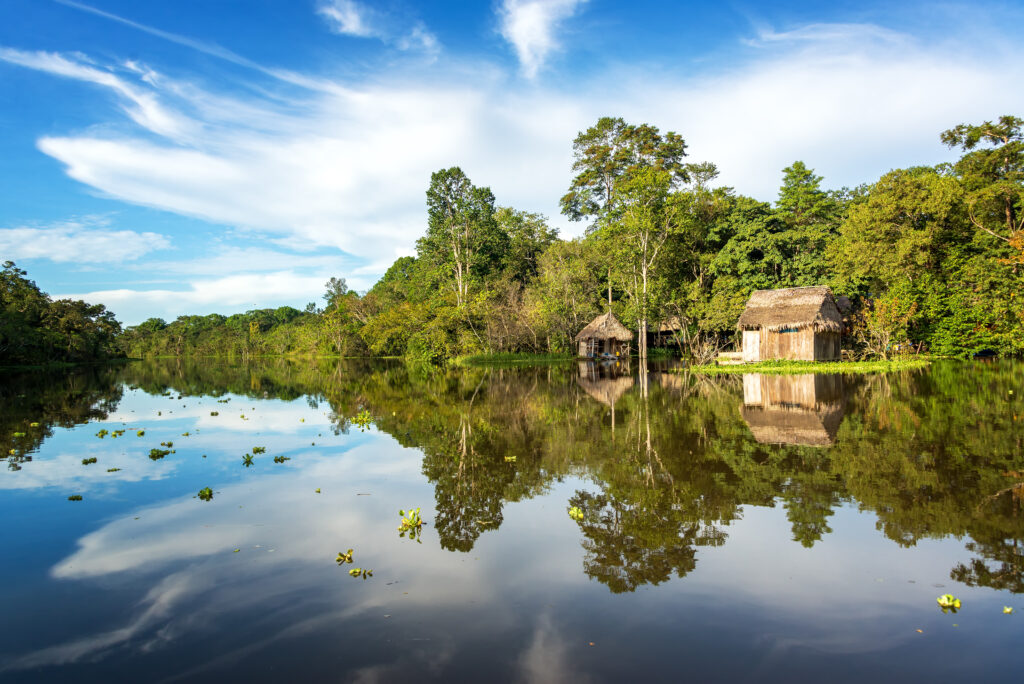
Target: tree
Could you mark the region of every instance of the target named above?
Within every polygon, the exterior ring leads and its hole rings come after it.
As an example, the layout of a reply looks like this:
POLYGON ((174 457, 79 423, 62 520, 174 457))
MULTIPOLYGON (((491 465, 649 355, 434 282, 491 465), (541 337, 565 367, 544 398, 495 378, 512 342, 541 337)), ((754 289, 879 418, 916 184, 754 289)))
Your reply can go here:
POLYGON ((500 231, 508 236, 508 247, 503 257, 503 270, 513 279, 524 282, 537 276, 539 256, 557 240, 557 230, 548 227, 546 218, 540 214, 522 211, 507 207, 500 207, 495 214, 495 220, 500 231))
POLYGON ((575 221, 601 214, 613 206, 616 194, 616 185, 620 179, 644 168, 652 167, 669 173, 674 186, 688 179, 688 171, 681 161, 686 154, 686 145, 682 137, 671 131, 662 136, 657 127, 646 124, 632 126, 620 118, 602 117, 594 126, 579 134, 573 143, 574 159, 572 169, 576 174, 567 193, 561 200, 562 213, 575 221))
POLYGON ((655 288, 663 284, 654 282, 661 276, 660 259, 662 249, 670 238, 678 233, 680 209, 679 196, 671 192, 673 181, 671 173, 649 166, 617 182, 618 204, 614 212, 605 215, 601 231, 601 239, 613 257, 616 268, 624 279, 630 297, 631 311, 637 321, 639 351, 641 359, 646 359, 648 322, 654 308, 652 298, 655 288))
POLYGON ((428 233, 417 242, 420 255, 441 269, 451 274, 458 307, 462 306, 468 297, 471 278, 483 276, 494 266, 507 244, 507 237, 497 229, 494 217, 494 197, 489 188, 474 186, 460 168, 453 167, 432 173, 427 195, 428 213, 428 233))
POLYGON ((1024 129, 1024 120, 1013 116, 1001 116, 997 123, 986 121, 979 125, 961 124, 942 133, 940 140, 949 147, 959 147, 967 153, 954 165, 966 188, 970 220, 979 229, 1007 244, 1024 230, 1024 129))
POLYGON ((325 284, 326 291, 323 297, 327 304, 327 309, 334 308, 340 298, 348 294, 349 290, 345 278, 331 277, 325 284))

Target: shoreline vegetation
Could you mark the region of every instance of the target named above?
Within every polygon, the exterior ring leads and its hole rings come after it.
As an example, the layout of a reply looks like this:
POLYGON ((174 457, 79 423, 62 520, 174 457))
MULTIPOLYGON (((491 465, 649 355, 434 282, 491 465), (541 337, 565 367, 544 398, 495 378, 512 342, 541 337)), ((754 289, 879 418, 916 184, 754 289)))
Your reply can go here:
POLYGON ((758 373, 763 374, 794 374, 823 373, 854 374, 903 371, 924 369, 931 364, 931 358, 899 358, 888 360, 845 361, 831 362, 796 361, 769 361, 745 364, 716 365, 712 364, 688 366, 677 371, 714 375, 758 373))
POLYGON ((542 214, 499 205, 489 187, 475 185, 458 166, 433 172, 426 191, 426 231, 416 242, 416 255, 398 258, 367 292, 355 292, 338 276, 327 281, 323 304, 259 309, 231 315, 183 315, 170 322, 155 317, 124 329, 103 305, 49 298, 10 261, 0 271, 0 366, 100 360, 114 357, 203 356, 247 359, 265 356, 399 357, 414 363, 442 364, 517 363, 574 356, 576 334, 598 315, 610 311, 632 331, 640 358, 656 358, 659 348, 647 349, 648 337, 700 366, 734 343, 739 317, 752 291, 827 285, 838 299, 845 298, 844 348, 858 358, 888 359, 904 345, 937 357, 1021 356, 1024 349, 1024 119, 1005 115, 996 120, 955 126, 939 135, 943 144, 962 153, 956 162, 894 170, 858 187, 827 190, 814 170, 798 160, 784 169, 776 202, 764 202, 715 183, 720 172, 711 161, 691 161, 680 134, 605 116, 572 140, 573 176, 559 206, 567 219, 585 223, 581 238, 561 239, 542 214))

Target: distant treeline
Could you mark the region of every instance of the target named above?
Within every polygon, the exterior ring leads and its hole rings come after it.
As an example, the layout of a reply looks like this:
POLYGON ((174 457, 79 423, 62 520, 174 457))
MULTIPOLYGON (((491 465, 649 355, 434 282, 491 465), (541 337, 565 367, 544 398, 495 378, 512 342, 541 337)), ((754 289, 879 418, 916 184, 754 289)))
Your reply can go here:
POLYGON ((53 300, 26 277, 27 273, 8 260, 0 272, 0 366, 31 365, 99 360, 124 355, 117 339, 122 327, 102 304, 91 305, 79 300, 62 299, 53 300))
POLYGON ((618 317, 639 332, 671 319, 679 323, 673 342, 682 353, 706 360, 733 339, 736 322, 752 290, 825 284, 852 302, 845 345, 865 356, 888 356, 905 343, 942 355, 965 356, 987 350, 1006 356, 1024 352, 1024 133, 1021 119, 1007 115, 994 122, 957 126, 941 134, 943 143, 964 153, 956 163, 892 170, 871 184, 831 191, 821 188, 822 179, 799 160, 785 169, 775 206, 714 185, 718 172, 713 163, 686 163, 686 144, 678 134, 604 117, 573 141, 575 176, 560 206, 569 219, 589 222, 584 238, 562 241, 540 215, 497 205, 490 189, 474 185, 457 166, 433 173, 427 193, 427 232, 417 242, 417 257, 401 257, 367 293, 359 295, 337 277, 329 281, 324 308, 260 310, 232 316, 184 316, 169 324, 157 318, 126 330, 120 339, 131 356, 204 354, 227 355, 301 354, 384 355, 436 361, 467 354, 507 352, 569 353, 578 330, 610 304, 618 317))

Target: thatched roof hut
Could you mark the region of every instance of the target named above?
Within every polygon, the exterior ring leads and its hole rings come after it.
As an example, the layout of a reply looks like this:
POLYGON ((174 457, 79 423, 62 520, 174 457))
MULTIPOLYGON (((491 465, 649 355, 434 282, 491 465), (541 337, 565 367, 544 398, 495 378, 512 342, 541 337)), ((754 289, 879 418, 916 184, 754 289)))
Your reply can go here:
POLYGON ((774 359, 816 360, 831 360, 840 358, 840 338, 842 330, 842 316, 829 288, 822 286, 771 290, 758 290, 752 294, 738 322, 738 326, 743 332, 743 360, 747 362, 774 359))
POLYGON ((597 317, 578 333, 575 340, 578 344, 580 356, 613 355, 623 354, 628 356, 629 344, 633 338, 633 334, 610 311, 597 317))

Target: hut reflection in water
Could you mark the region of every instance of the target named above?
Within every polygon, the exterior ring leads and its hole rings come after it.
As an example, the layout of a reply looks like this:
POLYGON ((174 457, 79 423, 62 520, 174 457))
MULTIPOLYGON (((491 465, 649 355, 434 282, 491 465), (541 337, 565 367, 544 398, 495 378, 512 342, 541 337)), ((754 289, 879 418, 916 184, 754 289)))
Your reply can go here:
POLYGON ((844 412, 843 377, 838 374, 830 375, 820 374, 784 375, 743 374, 744 403, 740 412, 758 443, 816 446, 829 446, 834 443, 844 412))
POLYGON ((615 405, 623 395, 633 387, 635 381, 632 375, 629 360, 625 359, 620 361, 608 362, 580 361, 577 382, 588 395, 611 408, 611 424, 613 432, 615 428, 615 405))

